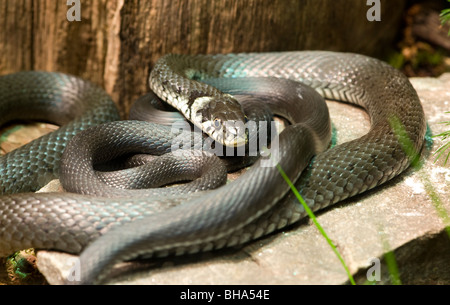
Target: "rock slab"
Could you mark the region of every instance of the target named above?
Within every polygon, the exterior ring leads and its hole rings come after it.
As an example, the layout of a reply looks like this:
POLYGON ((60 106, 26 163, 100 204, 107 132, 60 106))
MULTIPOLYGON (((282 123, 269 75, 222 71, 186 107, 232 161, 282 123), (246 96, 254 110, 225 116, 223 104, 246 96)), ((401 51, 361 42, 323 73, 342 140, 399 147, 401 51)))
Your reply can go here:
MULTIPOLYGON (((419 171, 411 169, 387 184, 317 214, 318 220, 336 246, 357 282, 364 283, 367 279, 367 270, 379 263, 380 279, 374 283, 390 283, 388 268, 383 258, 386 253, 393 251, 397 262, 400 278, 404 284, 450 284, 450 230, 446 229, 450 224, 437 211, 435 203, 430 199, 427 180, 439 197, 443 208, 450 214, 450 164, 444 165, 444 157, 435 162, 433 154, 444 142, 435 137, 432 146, 424 152, 425 163, 419 171)), ((197 255, 193 257, 169 258, 162 261, 137 263, 124 263, 117 267, 120 275, 110 278, 106 284, 321 284, 348 284, 348 277, 340 261, 312 222, 305 220, 297 225, 249 244, 241 248, 197 255)), ((443 132, 446 126, 440 122, 450 121, 450 115, 444 112, 450 110, 450 73, 437 78, 412 78, 411 82, 420 96, 432 134, 443 132)), ((362 110, 335 102, 329 102, 331 116, 338 133, 338 142, 343 142, 363 135, 369 128, 368 117, 362 110)), ((38 266, 50 284, 61 284, 76 263, 76 256, 48 251, 38 251, 38 266)))

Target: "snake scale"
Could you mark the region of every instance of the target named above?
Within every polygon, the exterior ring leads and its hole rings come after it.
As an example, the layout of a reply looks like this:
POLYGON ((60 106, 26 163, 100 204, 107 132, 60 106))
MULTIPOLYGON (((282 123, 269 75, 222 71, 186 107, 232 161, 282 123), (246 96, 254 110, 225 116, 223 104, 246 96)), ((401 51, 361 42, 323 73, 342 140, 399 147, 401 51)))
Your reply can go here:
MULTIPOLYGON (((14 193, 21 191, 33 191, 51 176, 57 176, 58 170, 49 170, 50 163, 58 169, 57 162, 65 142, 74 135, 70 130, 9 154, 0 159, 1 191, 4 195, 0 197, 0 254, 24 248, 54 249, 75 253, 83 251, 80 257, 81 283, 96 283, 105 279, 107 269, 118 262, 144 256, 192 253, 245 243, 293 223, 304 217, 305 212, 292 193, 276 167, 263 167, 260 160, 239 178, 240 183, 230 183, 211 191, 189 193, 182 196, 155 195, 154 203, 149 206, 146 198, 121 198, 117 199, 69 193, 57 194, 14 193), (168 201, 172 209, 163 208, 162 204, 168 201), (117 222, 123 225, 109 230, 117 222)), ((408 167, 410 162, 399 143, 399 137, 408 138, 417 151, 422 147, 426 127, 423 110, 415 90, 403 74, 381 61, 357 54, 320 51, 301 51, 297 52, 208 55, 168 55, 162 58, 153 69, 150 87, 163 99, 170 100, 175 95, 185 96, 173 104, 176 108, 187 110, 181 103, 188 102, 200 109, 208 104, 212 95, 218 108, 223 107, 219 99, 232 100, 233 98, 197 81, 206 78, 276 77, 300 81, 312 87, 325 98, 347 102, 363 107, 369 114, 371 121, 370 131, 362 137, 324 151, 305 143, 314 142, 313 136, 298 124, 291 126, 282 132, 279 139, 280 156, 279 163, 298 188, 308 205, 315 211, 375 187, 395 177, 408 167), (404 127, 404 132, 394 132, 388 121, 397 117, 404 127), (314 155, 314 161, 308 167, 308 161, 314 155), (301 171, 307 166, 308 170, 300 176, 301 171)), ((0 77, 0 94, 2 100, 18 98, 19 104, 34 97, 45 95, 61 101, 63 97, 83 99, 94 90, 107 105, 108 99, 93 87, 87 86, 73 78, 58 74, 35 75, 26 81, 20 81, 25 75, 17 74, 12 82, 0 77), (25 85, 27 89, 12 85, 16 82, 25 85), (72 93, 78 89, 83 93, 72 93)), ((108 123, 81 133, 94 132, 105 144, 94 144, 95 159, 111 147, 122 149, 128 142, 138 147, 148 142, 157 143, 155 149, 162 152, 170 150, 165 143, 174 138, 169 129, 153 124, 150 131, 147 123, 132 121, 108 123), (118 138, 117 134, 130 136, 133 140, 118 138)), ((97 110, 94 115, 101 121, 117 119, 109 110, 97 110)), ((239 114, 233 114, 232 120, 243 119, 239 114)), ((2 116, 9 111, 1 108, 2 116)), ((68 113, 77 112, 71 108, 68 113)))

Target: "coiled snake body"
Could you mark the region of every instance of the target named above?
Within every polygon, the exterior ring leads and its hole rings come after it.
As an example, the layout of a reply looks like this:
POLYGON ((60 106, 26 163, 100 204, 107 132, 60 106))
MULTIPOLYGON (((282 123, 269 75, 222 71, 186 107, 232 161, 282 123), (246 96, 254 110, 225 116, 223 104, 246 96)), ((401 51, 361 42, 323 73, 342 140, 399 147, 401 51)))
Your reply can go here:
MULTIPOLYGON (((406 77, 383 62, 357 54, 313 51, 297 52, 185 56, 181 55, 167 55, 155 66, 150 83, 152 89, 163 99, 171 100, 174 94, 184 96, 173 105, 183 111, 194 105, 199 110, 213 100, 221 108, 221 92, 189 79, 221 78, 271 77, 293 79, 309 85, 326 98, 357 104, 368 111, 371 121, 371 129, 365 136, 322 152, 315 146, 308 148, 307 141, 315 142, 315 137, 296 124, 282 132, 279 141, 280 155, 279 164, 295 183, 308 205, 315 211, 370 189, 391 179, 408 167, 410 162, 399 143, 399 138, 409 138, 417 152, 422 147, 426 127, 423 111, 418 96, 406 77), (404 132, 394 132, 390 124, 390 118, 397 118, 404 127, 404 132), (315 158, 307 173, 298 178, 300 173, 314 154, 315 158)), ((235 183, 230 183, 215 190, 178 195, 155 195, 155 201, 150 206, 146 197, 110 199, 74 194, 37 194, 33 193, 6 195, 0 197, 0 252, 7 254, 14 250, 30 247, 55 249, 77 253, 90 244, 80 257, 82 283, 102 281, 103 270, 117 262, 142 256, 163 255, 169 252, 179 254, 210 250, 243 243, 274 231, 301 219, 305 214, 276 167, 263 167, 259 161, 235 183), (151 212, 167 209, 160 206, 167 201, 174 207, 156 215, 151 212), (98 238, 116 223, 125 224, 98 238)), ((119 149, 129 144, 139 147, 148 142, 157 143, 152 149, 161 154, 170 150, 169 144, 175 135, 168 129, 154 125, 148 130, 149 124, 131 121, 102 125, 92 131, 103 141, 85 149, 77 142, 79 154, 92 153, 95 159, 112 145, 119 149), (132 135, 132 139, 119 139, 119 135, 132 135)), ((36 158, 37 165, 30 165, 23 153, 1 158, 2 193, 18 192, 12 186, 20 180, 22 170, 31 166, 39 176, 42 166, 41 157, 36 158)), ((48 90, 48 84, 61 95, 66 94, 64 82, 62 90, 54 88, 60 80, 59 76, 44 84, 29 80, 28 87, 48 90)), ((0 83, 0 93, 7 99, 18 94, 20 89, 12 89, 0 83)), ((61 137, 50 139, 51 146, 58 145, 61 137)), ((69 165, 67 171, 81 167, 80 163, 69 165)), ((231 120, 241 120, 240 114, 233 114, 231 120)), ((40 145, 31 149, 38 153, 44 148, 40 145)), ((206 112, 204 116, 217 117, 206 112)), ((68 152, 67 160, 73 160, 68 152)), ((227 95, 223 99, 233 99, 227 95)))

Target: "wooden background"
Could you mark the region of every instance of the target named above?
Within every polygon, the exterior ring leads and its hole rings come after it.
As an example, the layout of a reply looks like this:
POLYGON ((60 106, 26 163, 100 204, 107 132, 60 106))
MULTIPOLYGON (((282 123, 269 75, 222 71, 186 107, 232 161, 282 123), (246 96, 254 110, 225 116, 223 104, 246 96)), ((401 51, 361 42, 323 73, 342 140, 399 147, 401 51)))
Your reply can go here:
POLYGON ((369 8, 364 0, 155 0, 150 1, 128 0, 107 1, 103 0, 81 0, 81 22, 69 22, 66 17, 69 7, 64 0, 0 0, 0 75, 23 70, 42 70, 67 72, 86 78, 104 87, 117 103, 124 118, 130 105, 135 98, 148 90, 147 79, 151 67, 160 56, 167 53, 210 53, 320 49, 357 52, 377 56, 390 45, 398 32, 406 0, 381 0, 381 22, 369 22, 365 16, 369 8))

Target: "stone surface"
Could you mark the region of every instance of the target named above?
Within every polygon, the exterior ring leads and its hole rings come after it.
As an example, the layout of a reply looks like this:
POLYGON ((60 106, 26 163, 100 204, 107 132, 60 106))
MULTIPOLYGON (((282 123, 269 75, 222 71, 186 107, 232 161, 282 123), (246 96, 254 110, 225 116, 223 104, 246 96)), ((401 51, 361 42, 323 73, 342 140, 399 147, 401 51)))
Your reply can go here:
MULTIPOLYGON (((448 215, 450 211, 449 193, 450 175, 450 165, 443 166, 443 158, 434 163, 433 153, 443 143, 437 137, 430 150, 424 152, 425 164, 420 171, 410 170, 383 186, 318 213, 318 220, 336 246, 358 283, 366 281, 366 269, 372 266, 371 259, 382 258, 387 251, 394 250, 402 281, 406 283, 437 283, 450 284, 450 272, 448 262, 450 258, 450 236, 445 231, 444 219, 439 215, 424 186, 424 181, 430 181, 448 215)), ((342 284, 348 282, 347 274, 337 257, 311 221, 305 220, 299 224, 267 237, 251 243, 242 248, 202 254, 191 257, 171 258, 159 261, 130 264, 123 264, 119 267, 121 274, 110 279, 107 283, 124 284, 342 284)), ((447 127, 439 122, 450 120, 450 114, 444 114, 450 107, 450 73, 437 78, 415 78, 411 80, 422 101, 431 132, 437 135, 447 127)), ((338 141, 342 142, 358 137, 367 132, 369 125, 368 117, 362 110, 335 102, 329 102, 333 122, 338 131, 338 141)), ((38 254, 38 267, 51 284, 60 284, 76 261, 74 256, 41 250, 38 254)), ((386 265, 382 259, 380 283, 390 283, 386 265)))

